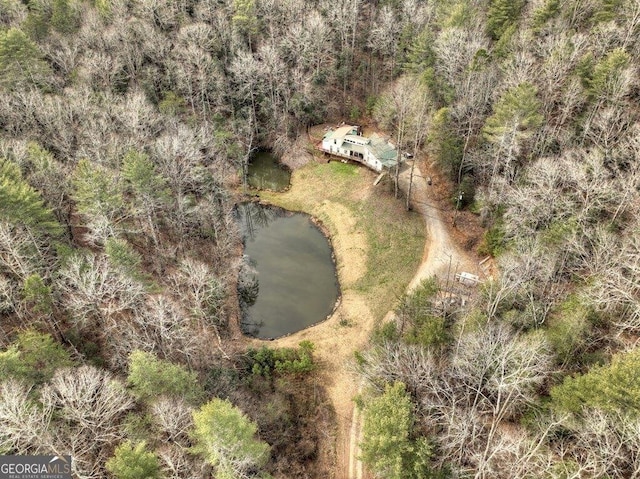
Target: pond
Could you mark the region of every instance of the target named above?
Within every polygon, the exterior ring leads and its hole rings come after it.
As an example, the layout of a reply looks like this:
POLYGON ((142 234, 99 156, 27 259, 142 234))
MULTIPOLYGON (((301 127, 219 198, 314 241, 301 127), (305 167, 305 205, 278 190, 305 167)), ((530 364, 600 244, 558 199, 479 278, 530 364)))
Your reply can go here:
POLYGON ((240 204, 238 209, 245 242, 244 259, 238 287, 243 313, 242 329, 246 334, 263 339, 275 338, 301 330, 324 320, 332 313, 339 296, 339 289, 331 247, 328 240, 307 215, 252 203, 240 204))
POLYGON ((279 162, 278 158, 268 151, 261 150, 252 154, 247 172, 247 183, 254 188, 258 189, 276 191, 284 191, 289 187, 291 174, 287 168, 279 162))

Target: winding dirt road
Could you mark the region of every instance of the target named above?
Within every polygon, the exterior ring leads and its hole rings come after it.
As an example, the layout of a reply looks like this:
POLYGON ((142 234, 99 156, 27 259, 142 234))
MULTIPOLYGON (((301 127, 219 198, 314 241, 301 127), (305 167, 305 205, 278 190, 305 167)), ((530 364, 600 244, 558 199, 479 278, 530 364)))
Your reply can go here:
MULTIPOLYGON (((356 289, 351 287, 364 272, 358 265, 363 265, 368 251, 360 249, 363 244, 350 213, 331 203, 322 204, 323 213, 335 224, 338 232, 333 243, 343 295, 341 302, 330 319, 320 324, 273 342, 275 347, 295 347, 301 340, 311 340, 316 346, 315 356, 320 365, 321 380, 335 409, 337 424, 337 435, 335 446, 336 463, 332 467, 332 479, 362 479, 363 467, 358 458, 358 445, 361 435, 360 413, 354 406, 353 399, 359 391, 358 380, 349 367, 354 351, 364 348, 375 326, 375 319, 364 298, 356 289), (346 320, 351 327, 342 326, 346 320)), ((438 210, 429 199, 429 187, 417 166, 414 171, 412 202, 414 209, 423 215, 427 236, 422 261, 408 288, 410 292, 424 279, 434 275, 444 278, 458 269, 473 272, 477 269, 477 263, 453 243, 441 218, 438 210)), ((401 185, 405 191, 409 178, 409 167, 401 173, 401 185)), ((384 320, 393 318, 393 312, 388 312, 384 320)))
MULTIPOLYGON (((413 174, 412 203, 415 210, 421 214, 425 223, 426 239, 422 262, 407 288, 407 292, 413 291, 422 281, 435 275, 442 280, 449 279, 458 271, 476 272, 478 268, 477 262, 468 254, 461 249, 451 239, 443 222, 438 209, 429 198, 428 185, 423 174, 416 165, 413 174)), ((348 471, 343 477, 347 479, 362 479, 364 469, 359 457, 359 447, 362 437, 361 411, 353 406, 350 429, 349 444, 348 471)), ((400 183, 402 190, 406 192, 410 176, 410 168, 405 168, 400 177, 400 183)), ((384 321, 391 321, 394 317, 394 312, 390 311, 385 317, 384 321)))

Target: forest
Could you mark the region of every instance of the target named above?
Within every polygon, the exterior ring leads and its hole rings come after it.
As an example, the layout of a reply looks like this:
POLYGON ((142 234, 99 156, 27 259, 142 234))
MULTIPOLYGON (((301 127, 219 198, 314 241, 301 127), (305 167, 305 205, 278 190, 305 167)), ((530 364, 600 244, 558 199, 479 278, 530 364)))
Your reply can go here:
POLYGON ((240 340, 237 290, 241 237, 234 214, 252 152, 259 147, 288 152, 310 126, 326 122, 373 123, 393 137, 399 148, 419 154, 450 182, 451 205, 475 216, 486 232, 473 252, 494 257, 496 272, 462 305, 442 301, 442 283, 435 277, 393 305, 397 320, 379 326, 366 349, 355 352, 352 366, 367 386, 356 400, 363 413, 362 462, 379 478, 640 478, 640 355, 636 346, 640 331, 640 228, 635 213, 640 203, 640 0, 0 0, 0 454, 71 454, 76 478, 337 478, 326 463, 320 464, 319 435, 333 424, 331 408, 315 385, 314 347, 246 349, 240 340))

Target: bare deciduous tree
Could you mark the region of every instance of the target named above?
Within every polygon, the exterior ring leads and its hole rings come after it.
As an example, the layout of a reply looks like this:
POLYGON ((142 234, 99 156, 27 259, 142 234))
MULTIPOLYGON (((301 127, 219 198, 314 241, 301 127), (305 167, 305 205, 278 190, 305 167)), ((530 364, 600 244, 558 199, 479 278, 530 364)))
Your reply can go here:
POLYGON ((46 406, 42 407, 31 396, 32 392, 29 387, 16 380, 6 379, 0 382, 0 448, 4 451, 8 451, 21 455, 43 453, 49 444, 50 426, 52 419, 52 409, 46 406))
POLYGON ((77 255, 71 258, 65 268, 60 272, 60 276, 63 281, 60 286, 61 290, 65 293, 65 304, 73 313, 73 319, 80 328, 88 326, 106 328, 108 332, 119 328, 118 321, 128 314, 134 313, 142 307, 146 294, 143 285, 111 267, 106 256, 87 255, 77 255))
POLYGON ((41 400, 45 407, 53 411, 61 419, 55 424, 51 448, 61 454, 71 454, 74 458, 74 471, 80 478, 94 478, 105 477, 104 465, 114 446, 124 438, 121 422, 125 413, 133 407, 134 402, 132 397, 126 390, 123 384, 109 373, 90 366, 82 366, 75 369, 64 368, 57 371, 49 384, 45 385, 41 392, 41 400))
POLYGON ((189 434, 193 426, 192 409, 184 403, 184 399, 178 398, 161 397, 152 403, 151 409, 153 416, 153 420, 157 423, 161 430, 166 441, 184 448, 188 448, 191 444, 189 434))

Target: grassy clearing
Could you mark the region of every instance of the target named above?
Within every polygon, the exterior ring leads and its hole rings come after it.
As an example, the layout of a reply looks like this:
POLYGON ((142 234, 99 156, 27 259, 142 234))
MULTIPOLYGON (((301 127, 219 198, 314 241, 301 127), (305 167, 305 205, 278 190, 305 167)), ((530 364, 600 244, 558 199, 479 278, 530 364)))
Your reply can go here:
POLYGON ((306 212, 320 219, 332 235, 336 234, 337 228, 322 210, 322 204, 327 201, 338 203, 346 207, 356 220, 355 228, 365 233, 369 246, 365 275, 353 287, 365 296, 372 311, 376 317, 381 317, 392 307, 398 297, 402 295, 420 263, 424 244, 424 226, 419 214, 404 212, 403 201, 395 199, 384 185, 372 186, 376 175, 363 167, 337 162, 327 164, 311 163, 293 173, 291 189, 284 193, 260 192, 260 197, 267 202, 292 210, 306 212))

